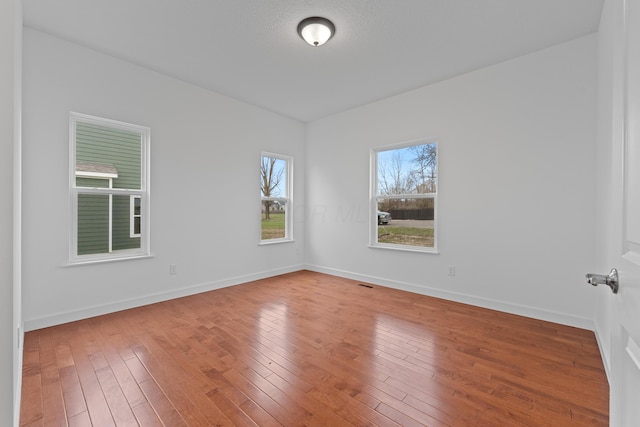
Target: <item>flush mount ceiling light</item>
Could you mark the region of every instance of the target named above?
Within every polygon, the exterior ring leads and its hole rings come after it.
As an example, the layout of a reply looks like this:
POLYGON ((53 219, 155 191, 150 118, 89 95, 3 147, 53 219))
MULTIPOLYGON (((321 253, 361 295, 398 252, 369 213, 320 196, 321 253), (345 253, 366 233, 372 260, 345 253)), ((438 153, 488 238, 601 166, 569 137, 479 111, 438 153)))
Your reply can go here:
POLYGON ((335 34, 335 26, 330 20, 320 17, 310 17, 301 21, 298 25, 297 29, 300 36, 309 44, 316 47, 324 44, 335 34))

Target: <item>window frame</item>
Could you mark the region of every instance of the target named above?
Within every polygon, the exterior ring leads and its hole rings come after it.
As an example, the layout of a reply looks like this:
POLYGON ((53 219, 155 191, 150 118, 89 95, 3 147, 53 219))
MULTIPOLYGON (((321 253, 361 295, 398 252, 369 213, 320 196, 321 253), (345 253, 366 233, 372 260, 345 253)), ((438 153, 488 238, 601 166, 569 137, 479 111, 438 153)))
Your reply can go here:
POLYGON ((294 241, 293 234, 293 210, 292 206, 293 202, 293 157, 266 151, 260 152, 260 167, 262 167, 262 161, 263 157, 269 157, 284 161, 286 162, 285 171, 286 184, 283 189, 287 194, 283 197, 263 197, 260 189, 259 193, 260 195, 259 206, 260 218, 259 229, 259 245, 268 245, 294 241), (282 238, 266 239, 262 239, 262 209, 263 203, 268 201, 284 203, 285 221, 285 236, 282 238))
MULTIPOLYGON (((70 190, 69 253, 69 264, 72 265, 142 258, 151 256, 150 247, 150 127, 143 126, 75 112, 71 112, 69 120, 69 186, 70 190), (140 164, 141 171, 140 182, 140 189, 106 188, 94 187, 80 187, 76 185, 76 132, 78 123, 83 123, 111 128, 140 134, 141 153, 140 164), (140 248, 130 249, 111 250, 112 243, 110 238, 109 245, 109 252, 93 254, 78 255, 78 199, 80 194, 97 195, 108 195, 111 200, 115 196, 140 196, 141 204, 140 216, 145 220, 141 220, 140 235, 140 248)), ((109 228, 113 227, 110 219, 109 228)), ((109 217, 112 213, 110 208, 109 217)))
POLYGON ((383 146, 375 147, 370 150, 370 210, 369 247, 421 253, 439 254, 438 243, 439 238, 438 225, 439 224, 438 213, 439 206, 438 197, 440 190, 440 176, 439 178, 440 161, 439 142, 437 138, 421 138, 417 139, 383 146), (378 195, 378 153, 383 152, 429 144, 435 144, 436 148, 436 191, 432 193, 415 193, 392 195, 378 195), (378 202, 382 199, 433 199, 434 207, 434 247, 408 245, 389 243, 382 243, 378 242, 378 202))

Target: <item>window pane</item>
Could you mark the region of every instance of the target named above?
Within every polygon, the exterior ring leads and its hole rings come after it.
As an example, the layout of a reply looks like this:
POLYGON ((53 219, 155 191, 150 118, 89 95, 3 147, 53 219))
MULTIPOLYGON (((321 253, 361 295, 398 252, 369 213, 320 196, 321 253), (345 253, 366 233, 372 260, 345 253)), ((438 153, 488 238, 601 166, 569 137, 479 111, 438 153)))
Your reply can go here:
POLYGON ((261 240, 278 239, 282 239, 286 237, 286 203, 277 201, 262 201, 261 240))
POLYGON ((437 175, 437 146, 436 142, 377 152, 377 195, 421 194, 436 193, 437 175))
POLYGON ((82 122, 76 122, 76 176, 109 178, 113 179, 113 188, 141 189, 141 134, 139 133, 82 122))
POLYGON ((112 235, 112 246, 113 250, 132 249, 139 249, 141 246, 140 236, 132 237, 130 229, 131 225, 130 210, 130 196, 126 195, 113 195, 113 215, 112 222, 113 226, 112 235))
POLYGON ((77 225, 78 247, 78 255, 105 253, 109 252, 109 195, 98 195, 78 194, 78 221, 77 225))
POLYGON ((141 223, 141 202, 141 196, 131 196, 130 199, 130 233, 129 237, 133 238, 136 237, 140 237, 141 223))
POLYGON ((288 197, 287 190, 287 171, 287 164, 286 160, 273 157, 262 156, 261 161, 261 197, 288 197))
POLYGON ((377 208, 378 225, 377 230, 377 242, 381 243, 433 248, 435 241, 434 213, 435 207, 435 200, 431 198, 407 198, 405 199, 378 199, 377 208))

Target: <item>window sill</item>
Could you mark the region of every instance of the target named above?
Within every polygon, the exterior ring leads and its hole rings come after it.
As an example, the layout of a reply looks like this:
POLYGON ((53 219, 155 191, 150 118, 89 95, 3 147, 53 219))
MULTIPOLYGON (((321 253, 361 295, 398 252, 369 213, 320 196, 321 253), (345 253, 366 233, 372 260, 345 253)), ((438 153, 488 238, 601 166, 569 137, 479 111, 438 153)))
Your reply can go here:
POLYGON ((264 240, 259 242, 257 246, 267 246, 276 244, 285 243, 295 242, 295 240, 293 239, 274 239, 270 240, 264 240))
POLYGON ((70 261, 64 266, 69 267, 97 264, 135 260, 153 258, 156 256, 152 254, 136 254, 138 255, 122 256, 110 258, 95 258, 81 259, 70 261))
POLYGON ((422 253, 427 254, 438 255, 441 253, 435 248, 423 248, 414 246, 394 245, 390 245, 370 244, 369 247, 373 249, 379 249, 399 251, 406 252, 411 252, 422 253))

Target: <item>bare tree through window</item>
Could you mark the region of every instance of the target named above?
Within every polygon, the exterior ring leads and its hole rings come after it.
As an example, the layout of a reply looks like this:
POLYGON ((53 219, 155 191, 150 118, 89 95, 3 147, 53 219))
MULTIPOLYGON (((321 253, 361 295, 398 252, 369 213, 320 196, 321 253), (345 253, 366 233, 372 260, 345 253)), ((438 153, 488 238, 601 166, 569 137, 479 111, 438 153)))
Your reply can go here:
POLYGON ((260 180, 262 220, 261 221, 261 241, 291 240, 291 214, 289 206, 290 204, 290 183, 291 165, 292 159, 285 156, 264 153, 261 157, 260 170, 260 180))
POLYGON ((377 232, 373 240, 374 244, 435 249, 436 244, 435 227, 435 209, 437 194, 437 142, 432 142, 421 143, 374 151, 376 168, 375 172, 375 208, 377 212, 377 232))
MULTIPOLYGON (((278 159, 274 157, 262 156, 261 161, 261 192, 263 198, 277 197, 283 195, 280 187, 285 175, 284 160, 278 159)), ((265 214, 265 219, 270 220, 270 213, 273 202, 269 200, 264 201, 266 207, 265 214)))

